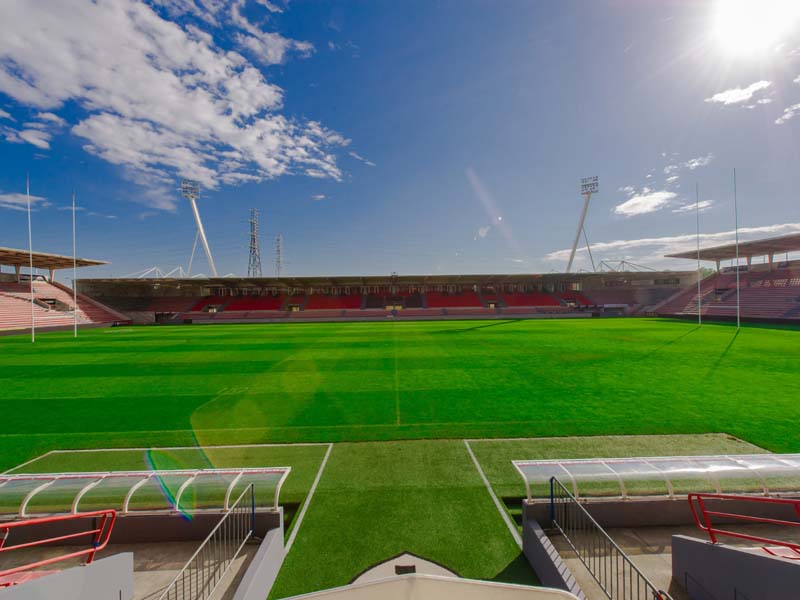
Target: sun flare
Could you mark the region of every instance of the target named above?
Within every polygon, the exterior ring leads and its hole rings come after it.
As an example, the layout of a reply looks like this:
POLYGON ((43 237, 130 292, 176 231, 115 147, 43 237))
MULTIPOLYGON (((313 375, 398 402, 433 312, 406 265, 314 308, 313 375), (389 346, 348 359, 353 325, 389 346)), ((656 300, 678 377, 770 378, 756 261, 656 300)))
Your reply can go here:
POLYGON ((774 49, 800 24, 800 0, 717 0, 714 11, 713 34, 720 46, 729 54, 742 55, 755 55, 774 49))

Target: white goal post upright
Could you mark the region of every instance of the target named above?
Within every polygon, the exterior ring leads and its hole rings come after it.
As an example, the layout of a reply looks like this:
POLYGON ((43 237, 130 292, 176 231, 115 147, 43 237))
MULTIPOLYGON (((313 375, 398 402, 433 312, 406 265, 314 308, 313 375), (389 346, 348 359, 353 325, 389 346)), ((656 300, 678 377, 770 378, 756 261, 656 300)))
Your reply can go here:
POLYGON ((571 252, 566 272, 570 274, 581 235, 584 230, 585 221, 587 214, 590 201, 592 194, 597 192, 599 188, 597 176, 581 178, 581 194, 584 195, 585 199, 574 241, 571 252))

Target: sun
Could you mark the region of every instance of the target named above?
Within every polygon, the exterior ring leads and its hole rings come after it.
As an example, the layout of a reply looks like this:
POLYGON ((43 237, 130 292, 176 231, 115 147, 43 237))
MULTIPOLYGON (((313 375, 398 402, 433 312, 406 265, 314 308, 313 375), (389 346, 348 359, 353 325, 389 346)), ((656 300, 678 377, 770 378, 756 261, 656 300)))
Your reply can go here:
POLYGON ((764 53, 775 48, 800 23, 800 0, 717 0, 714 7, 713 26, 713 33, 717 42, 726 53, 735 55, 750 56, 764 53))

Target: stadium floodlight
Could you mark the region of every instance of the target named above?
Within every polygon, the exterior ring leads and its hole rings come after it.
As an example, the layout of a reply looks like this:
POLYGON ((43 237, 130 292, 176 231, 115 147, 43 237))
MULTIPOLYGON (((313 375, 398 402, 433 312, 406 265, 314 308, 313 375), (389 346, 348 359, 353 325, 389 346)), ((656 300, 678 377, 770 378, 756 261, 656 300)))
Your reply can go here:
POLYGON ((599 189, 598 178, 597 176, 582 178, 581 183, 581 194, 588 194, 597 193, 599 189))
MULTIPOLYGON (((599 192, 599 187, 598 176, 585 177, 581 179, 581 194, 585 196, 585 200, 582 212, 580 217, 579 224, 571 251, 569 260, 566 272, 570 274, 582 231, 585 234, 584 226, 590 200, 592 194, 599 192)), ((588 247, 588 237, 587 239, 587 249, 588 247)))
POLYGON ((211 253, 197 206, 196 201, 200 194, 200 186, 198 182, 193 180, 183 179, 181 183, 181 193, 184 198, 188 199, 192 208, 197 227, 197 233, 205 251, 211 272, 213 277, 217 277, 217 273, 213 258, 211 253))

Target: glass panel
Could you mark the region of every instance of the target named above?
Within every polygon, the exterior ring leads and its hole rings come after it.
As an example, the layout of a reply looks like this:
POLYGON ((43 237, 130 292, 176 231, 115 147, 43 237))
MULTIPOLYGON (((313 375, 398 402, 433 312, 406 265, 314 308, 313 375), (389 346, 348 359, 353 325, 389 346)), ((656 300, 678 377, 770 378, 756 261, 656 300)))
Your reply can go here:
POLYGON ((72 503, 79 492, 85 487, 98 479, 84 478, 67 478, 54 480, 54 483, 35 495, 31 500, 29 504, 26 513, 32 515, 37 515, 59 513, 67 513, 71 511, 72 503))
POLYGON ((0 514, 18 514, 21 503, 28 493, 40 485, 46 482, 46 480, 36 479, 22 479, 20 480, 11 480, 0 486, 0 514))
POLYGON ((601 462, 570 462, 566 461, 561 464, 572 476, 576 481, 580 496, 622 496, 622 491, 617 474, 601 462))
POLYGON ((78 511, 86 511, 106 509, 114 509, 121 511, 123 507, 125 497, 133 486, 144 478, 141 476, 111 476, 104 479, 96 486, 87 492, 82 498, 78 506, 78 511))
POLYGON ((154 510, 167 510, 174 509, 174 499, 180 487, 191 475, 170 475, 156 476, 154 475, 134 493, 130 501, 129 508, 129 512, 154 510))

